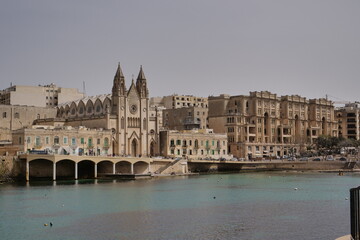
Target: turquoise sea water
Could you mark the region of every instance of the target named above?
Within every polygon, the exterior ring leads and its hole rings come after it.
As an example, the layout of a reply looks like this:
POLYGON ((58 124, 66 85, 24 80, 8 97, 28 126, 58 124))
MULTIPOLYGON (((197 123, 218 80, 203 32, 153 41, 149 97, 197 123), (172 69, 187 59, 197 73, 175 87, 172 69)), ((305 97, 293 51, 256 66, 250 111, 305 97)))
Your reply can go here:
POLYGON ((186 177, 160 178, 132 181, 91 181, 33 182, 29 184, 0 184, 0 239, 91 239, 245 239, 270 239, 290 239, 294 240, 315 239, 333 239, 348 234, 350 230, 349 209, 349 188, 360 186, 360 174, 347 174, 338 177, 336 173, 295 173, 265 172, 255 173, 205 175, 186 177), (52 222, 52 226, 43 226, 52 222))

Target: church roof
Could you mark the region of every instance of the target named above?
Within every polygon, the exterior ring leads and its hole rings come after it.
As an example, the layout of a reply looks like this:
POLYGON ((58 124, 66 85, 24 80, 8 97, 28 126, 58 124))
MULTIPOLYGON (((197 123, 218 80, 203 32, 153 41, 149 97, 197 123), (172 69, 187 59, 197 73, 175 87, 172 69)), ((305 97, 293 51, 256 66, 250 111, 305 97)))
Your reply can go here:
POLYGON ((58 105, 59 109, 61 107, 65 107, 67 105, 72 105, 70 104, 75 103, 77 106, 80 102, 81 101, 85 103, 85 104, 90 100, 94 103, 99 99, 103 103, 106 98, 110 98, 111 100, 111 94, 103 94, 101 95, 91 96, 87 96, 83 98, 73 101, 66 102, 58 105))

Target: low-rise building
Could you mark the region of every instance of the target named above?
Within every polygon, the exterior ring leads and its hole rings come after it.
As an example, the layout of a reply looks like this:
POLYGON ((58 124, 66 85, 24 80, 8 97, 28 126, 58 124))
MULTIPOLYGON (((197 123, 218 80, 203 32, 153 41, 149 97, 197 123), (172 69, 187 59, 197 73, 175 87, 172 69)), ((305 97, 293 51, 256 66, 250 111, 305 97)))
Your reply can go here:
POLYGON ((173 130, 181 130, 202 129, 206 129, 208 124, 207 123, 208 112, 207 108, 197 107, 183 107, 185 108, 167 109, 163 109, 163 125, 164 129, 173 130))
POLYGON ((213 159, 228 158, 227 145, 227 138, 226 134, 218 134, 214 133, 211 129, 200 129, 198 130, 193 130, 177 131, 173 130, 163 131, 160 132, 160 152, 162 156, 167 157, 185 157, 191 159, 198 159, 209 158, 213 159))
POLYGON ((173 95, 161 97, 155 97, 151 98, 150 103, 152 105, 161 106, 166 108, 167 109, 185 108, 190 107, 208 108, 208 99, 205 97, 198 97, 190 95, 179 95, 175 94, 173 95))
POLYGON ((113 154, 113 134, 111 130, 97 129, 90 129, 83 127, 74 128, 69 126, 57 127, 35 125, 29 128, 24 128, 13 131, 13 146, 18 148, 20 151, 25 152, 56 154, 73 155, 103 155, 105 156, 113 154))
POLYGON ((52 84, 47 85, 31 86, 15 85, 0 91, 0 104, 9 105, 22 105, 40 107, 55 107, 59 104, 64 103, 69 101, 73 101, 84 97, 84 93, 79 92, 77 88, 67 88, 59 87, 52 83, 52 84))

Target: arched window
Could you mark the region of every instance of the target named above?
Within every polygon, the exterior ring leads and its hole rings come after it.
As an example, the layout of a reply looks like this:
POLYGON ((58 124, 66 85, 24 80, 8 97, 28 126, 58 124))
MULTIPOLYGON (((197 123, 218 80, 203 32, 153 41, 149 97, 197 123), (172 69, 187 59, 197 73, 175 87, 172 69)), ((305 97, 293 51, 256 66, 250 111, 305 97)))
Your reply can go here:
POLYGON ((60 137, 56 136, 54 138, 54 144, 59 144, 59 138, 60 137))
POLYGON ((3 118, 7 118, 7 113, 5 112, 3 112, 3 118))
POLYGON ((96 108, 96 112, 100 112, 101 108, 99 104, 96 108))
POLYGON ((19 118, 19 113, 17 111, 14 115, 14 118, 19 118))
POLYGON ((40 114, 37 114, 37 119, 40 119, 40 114))
POLYGON ((147 122, 145 117, 143 120, 143 129, 146 130, 147 128, 147 122))
POLYGON ((84 110, 83 107, 80 107, 79 112, 81 114, 83 114, 84 110))
POLYGON ((87 113, 91 113, 92 111, 92 107, 90 105, 87 110, 87 113))
POLYGON ((121 119, 121 129, 124 129, 125 125, 125 121, 123 116, 121 119))

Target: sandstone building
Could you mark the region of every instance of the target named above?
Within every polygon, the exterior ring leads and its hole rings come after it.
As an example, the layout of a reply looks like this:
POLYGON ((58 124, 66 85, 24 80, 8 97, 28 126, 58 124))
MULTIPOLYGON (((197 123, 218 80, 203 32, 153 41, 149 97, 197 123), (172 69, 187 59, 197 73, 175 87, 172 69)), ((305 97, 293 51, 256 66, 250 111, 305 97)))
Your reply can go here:
POLYGON ((160 144, 160 152, 162 156, 169 157, 185 157, 191 159, 196 159, 209 158, 216 159, 228 157, 227 150, 227 139, 226 134, 216 134, 210 129, 198 129, 200 130, 177 131, 173 130, 165 131, 161 131, 160 134, 161 143, 160 144))
POLYGON ((275 94, 265 91, 259 92, 252 92, 248 95, 231 96, 227 95, 213 96, 209 98, 209 127, 214 129, 216 133, 227 133, 229 145, 229 152, 235 156, 243 158, 255 158, 272 157, 297 154, 304 148, 306 144, 310 144, 320 135, 326 135, 337 136, 337 125, 334 116, 334 107, 331 102, 325 99, 307 99, 296 95, 279 97, 275 94))
POLYGON ((339 137, 341 137, 349 139, 359 140, 360 138, 360 108, 358 103, 349 103, 342 107, 335 110, 335 113, 338 124, 338 129, 339 137))
POLYGON ((55 107, 62 103, 79 99, 84 97, 84 94, 79 92, 77 88, 67 88, 59 87, 54 84, 48 84, 50 85, 38 86, 28 86, 16 85, 0 91, 0 104, 11 105, 22 105, 40 107, 55 107))
POLYGON ((163 124, 162 126, 164 130, 183 130, 200 129, 204 129, 208 128, 208 102, 207 98, 202 97, 198 97, 187 95, 175 95, 160 97, 151 98, 151 105, 156 106, 160 109, 162 109, 162 114, 163 118, 162 120, 163 124))
POLYGON ((21 152, 31 152, 35 153, 40 152, 53 154, 76 155, 105 156, 112 155, 112 130, 96 129, 89 129, 84 127, 74 128, 70 126, 64 127, 34 125, 29 128, 24 128, 13 131, 13 146, 18 148, 21 152))
POLYGON ((112 130, 113 136, 112 147, 114 155, 149 156, 153 156, 158 154, 159 150, 158 148, 159 116, 157 108, 149 107, 149 95, 146 77, 141 66, 136 82, 132 81, 129 89, 126 88, 125 79, 119 63, 113 82, 112 94, 84 98, 62 104, 57 107, 57 118, 36 120, 36 123, 41 125, 68 126, 78 127, 83 126, 89 128, 112 130))

